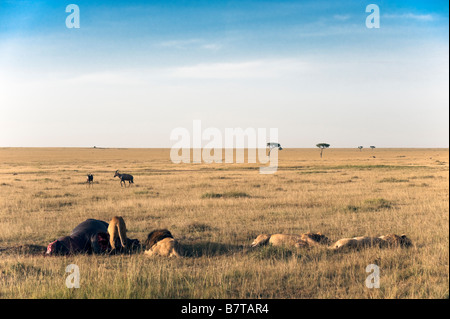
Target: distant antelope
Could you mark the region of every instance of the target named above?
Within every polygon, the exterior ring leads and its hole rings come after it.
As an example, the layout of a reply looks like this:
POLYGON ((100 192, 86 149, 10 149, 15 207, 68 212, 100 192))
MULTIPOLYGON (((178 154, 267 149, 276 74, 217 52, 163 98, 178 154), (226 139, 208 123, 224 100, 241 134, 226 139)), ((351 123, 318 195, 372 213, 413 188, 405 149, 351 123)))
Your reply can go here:
POLYGON ((280 143, 267 143, 267 147, 269 147, 269 154, 267 155, 271 156, 270 155, 271 150, 276 149, 280 150, 284 149, 282 148, 280 143))
POLYGON ((91 183, 93 184, 93 176, 92 174, 88 174, 87 177, 87 181, 85 182, 87 182, 90 187, 91 183))
POLYGON ((121 174, 120 175, 119 170, 116 170, 114 177, 118 176, 121 181, 121 187, 123 186, 122 184, 123 182, 126 188, 126 186, 125 181, 129 181, 129 184, 134 183, 133 180, 133 176, 128 174, 121 174))

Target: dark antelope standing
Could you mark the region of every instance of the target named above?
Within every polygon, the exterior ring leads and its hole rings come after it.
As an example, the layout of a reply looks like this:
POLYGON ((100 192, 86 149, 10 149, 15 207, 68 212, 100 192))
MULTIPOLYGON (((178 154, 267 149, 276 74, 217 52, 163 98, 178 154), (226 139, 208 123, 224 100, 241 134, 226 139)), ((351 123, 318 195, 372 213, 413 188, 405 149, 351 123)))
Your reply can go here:
POLYGON ((283 148, 282 149, 281 144, 277 143, 269 143, 271 142, 267 143, 267 147, 269 147, 269 154, 267 155, 271 156, 270 155, 271 150, 275 149, 282 150, 283 148))
POLYGON ((88 174, 87 177, 87 182, 90 187, 91 183, 93 184, 93 176, 92 174, 88 174))
POLYGON ((114 177, 118 176, 121 181, 121 187, 123 186, 122 184, 123 182, 126 188, 126 186, 125 181, 129 181, 129 184, 134 183, 133 180, 133 176, 128 174, 120 174, 118 170, 116 170, 114 177))

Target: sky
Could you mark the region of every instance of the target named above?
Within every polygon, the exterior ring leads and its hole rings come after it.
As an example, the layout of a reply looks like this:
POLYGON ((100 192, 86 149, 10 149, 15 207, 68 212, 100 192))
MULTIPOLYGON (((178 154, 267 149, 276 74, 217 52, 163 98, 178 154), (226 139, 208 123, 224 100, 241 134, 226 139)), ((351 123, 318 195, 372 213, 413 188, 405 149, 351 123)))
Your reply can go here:
POLYGON ((278 141, 285 147, 313 147, 323 141, 334 147, 376 146, 380 147, 449 147, 449 1, 331 1, 211 1, 38 1, 0 1, 0 147, 172 147, 175 142, 170 140, 172 130, 183 127, 192 133, 194 120, 201 120, 202 129, 213 127, 225 132, 225 128, 278 128, 278 141), (66 28, 66 5, 77 4, 80 11, 80 28, 66 28), (366 5, 377 4, 380 12, 380 28, 366 28, 366 5))

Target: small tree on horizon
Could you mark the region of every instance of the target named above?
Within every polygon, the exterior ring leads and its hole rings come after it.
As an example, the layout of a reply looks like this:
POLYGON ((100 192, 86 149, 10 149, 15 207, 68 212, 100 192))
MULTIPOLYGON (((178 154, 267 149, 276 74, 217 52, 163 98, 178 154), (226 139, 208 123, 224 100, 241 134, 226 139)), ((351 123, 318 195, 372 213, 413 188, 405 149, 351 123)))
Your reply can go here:
POLYGON ((374 146, 370 146, 371 149, 375 149, 377 147, 374 146))
POLYGON ((321 159, 322 158, 322 154, 324 149, 327 148, 331 147, 330 146, 330 144, 324 143, 320 143, 315 145, 321 150, 320 155, 321 159))
POLYGON ((363 146, 358 146, 358 148, 361 152, 363 148, 363 146))

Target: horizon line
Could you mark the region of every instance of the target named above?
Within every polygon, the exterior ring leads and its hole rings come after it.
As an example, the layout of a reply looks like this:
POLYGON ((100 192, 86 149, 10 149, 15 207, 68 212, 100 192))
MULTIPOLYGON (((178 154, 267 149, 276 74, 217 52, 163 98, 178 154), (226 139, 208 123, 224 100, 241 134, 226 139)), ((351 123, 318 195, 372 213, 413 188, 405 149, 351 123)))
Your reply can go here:
MULTIPOLYGON (((167 149, 169 150, 173 147, 97 147, 75 146, 0 146, 0 149, 26 148, 33 149, 33 148, 40 149, 48 148, 51 149, 63 148, 84 149, 167 149)), ((412 147, 375 147, 375 149, 449 149, 449 146, 433 146, 435 147, 427 146, 416 146, 412 147)), ((283 150, 290 149, 315 149, 318 147, 283 147, 283 150)), ((358 147, 330 147, 327 149, 358 149, 358 147)), ((233 149, 245 149, 243 150, 252 149, 267 149, 267 147, 263 148, 238 148, 234 147, 233 149)), ((191 150, 200 148, 191 148, 177 148, 180 149, 187 149, 191 150)), ((209 148, 212 149, 231 149, 229 148, 209 148)), ((370 147, 363 147, 363 149, 370 149, 370 147)), ((205 149, 204 147, 199 149, 205 149)))

